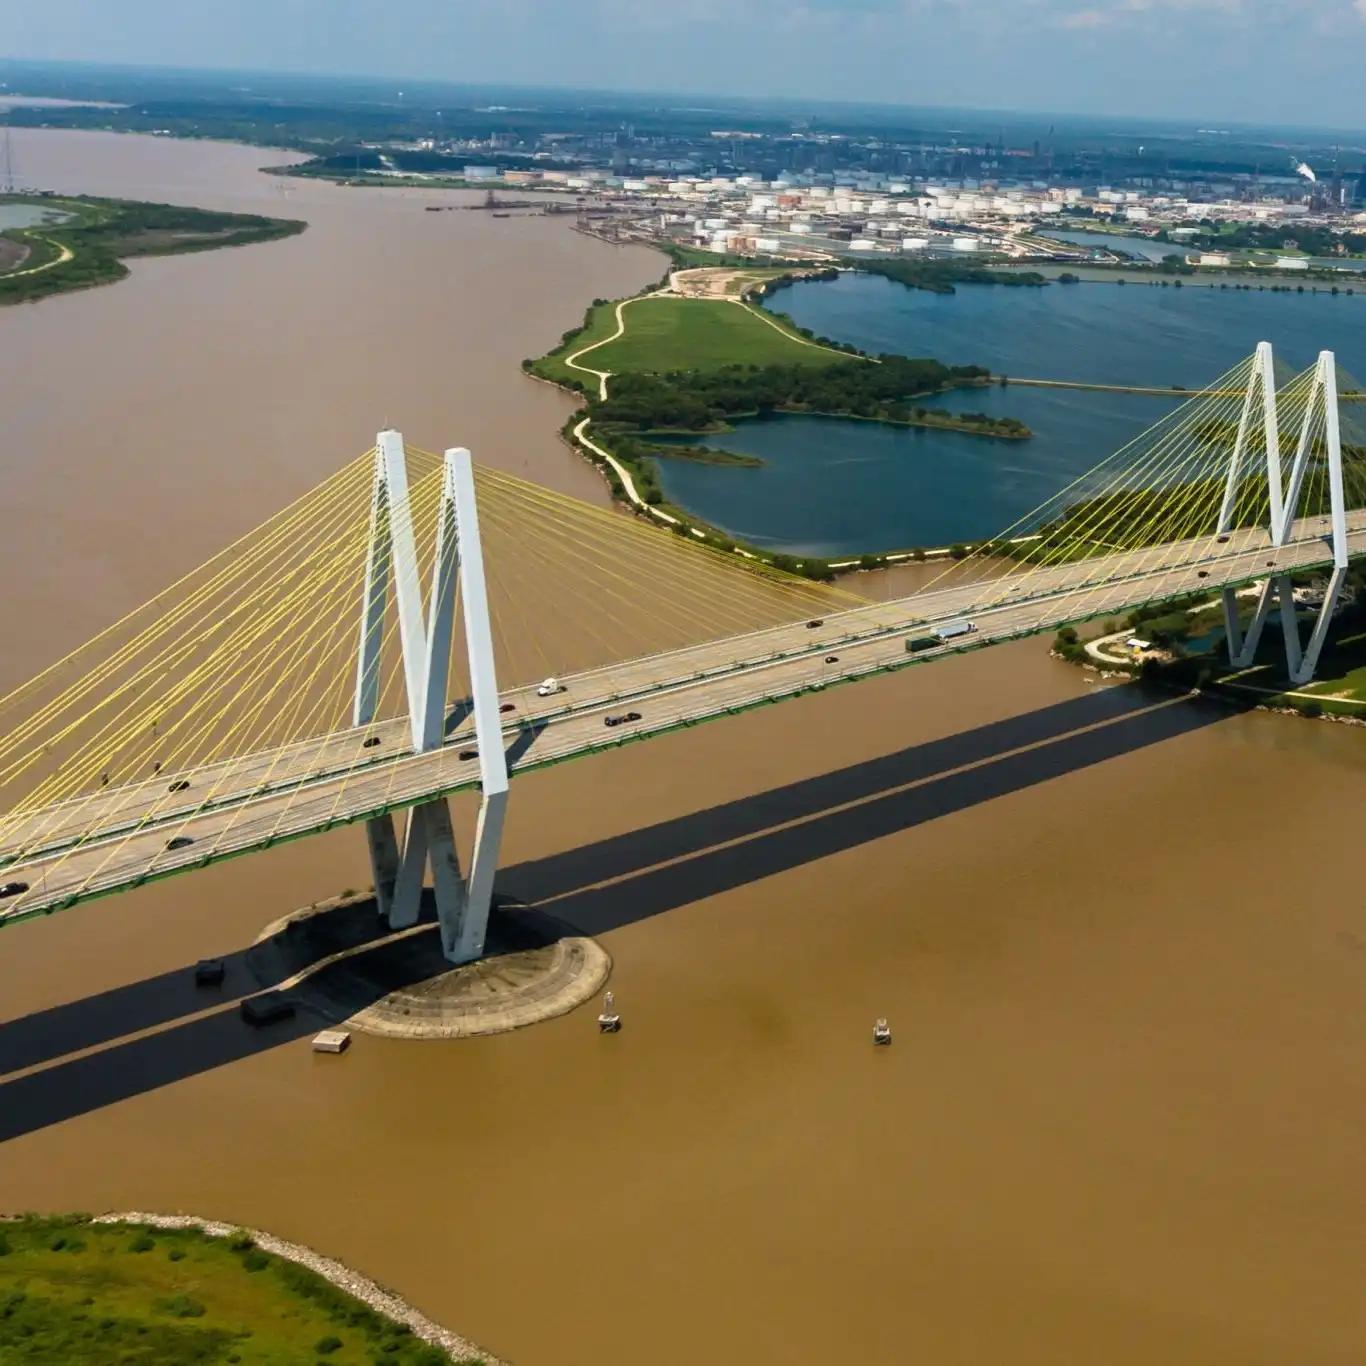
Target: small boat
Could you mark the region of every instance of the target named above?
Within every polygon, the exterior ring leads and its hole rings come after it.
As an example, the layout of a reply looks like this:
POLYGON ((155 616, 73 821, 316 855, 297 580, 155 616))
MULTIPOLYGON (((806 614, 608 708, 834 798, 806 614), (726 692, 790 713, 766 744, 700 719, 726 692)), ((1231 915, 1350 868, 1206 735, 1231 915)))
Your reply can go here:
POLYGON ((875 1045, 891 1045, 891 1032, 886 1018, 878 1018, 875 1022, 873 1033, 873 1041, 875 1045))
POLYGON ((603 1033, 619 1032, 621 1025, 620 1017, 615 1008, 613 992, 607 991, 604 996, 602 1012, 598 1015, 598 1023, 599 1031, 603 1033))

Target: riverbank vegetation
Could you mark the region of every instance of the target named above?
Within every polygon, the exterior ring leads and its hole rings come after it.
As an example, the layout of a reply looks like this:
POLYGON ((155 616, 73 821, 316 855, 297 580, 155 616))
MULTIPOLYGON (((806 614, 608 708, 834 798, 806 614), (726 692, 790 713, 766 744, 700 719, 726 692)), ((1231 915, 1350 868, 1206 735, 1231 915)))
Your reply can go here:
POLYGON ((408 1327, 388 1319, 306 1267, 259 1249, 248 1235, 215 1239, 195 1230, 93 1222, 83 1216, 0 1220, 0 1361, 31 1366, 70 1366, 99 1362, 155 1363, 160 1366, 223 1362, 259 1366, 325 1362, 353 1366, 381 1361, 405 1366, 481 1366, 481 1358, 467 1357, 458 1363, 447 1351, 420 1340, 408 1327))
POLYGON ((976 366, 948 366, 934 360, 886 356, 878 364, 836 358, 819 367, 785 364, 731 366, 709 371, 676 370, 664 373, 624 373, 614 376, 609 398, 592 403, 590 410, 596 422, 644 430, 664 428, 698 431, 717 430, 737 418, 781 412, 861 417, 906 422, 916 415, 907 400, 964 384, 981 384, 990 379, 987 370, 976 366))
POLYGON ((124 260, 140 256, 176 254, 245 245, 294 235, 306 229, 306 222, 170 205, 80 196, 64 197, 18 195, 0 197, 0 204, 31 204, 69 216, 63 221, 6 230, 2 236, 29 249, 0 279, 0 304, 30 302, 55 294, 117 281, 129 273, 124 260))
MULTIPOLYGON (((1251 664, 1237 669, 1228 663, 1221 598, 1208 595, 1189 595, 1142 606, 1118 618, 1081 627, 1064 627, 1056 634, 1052 653, 1070 662, 1139 675, 1173 686, 1196 688, 1311 718, 1334 716, 1366 721, 1366 566, 1352 565, 1312 682, 1295 685, 1286 674, 1283 640, 1274 604, 1251 664), (1124 647, 1122 636, 1139 637, 1149 649, 1135 652, 1124 647), (1099 659, 1086 647, 1101 642, 1099 659)), ((1258 598, 1247 591, 1239 597, 1239 613, 1244 629, 1249 625, 1258 598)), ((1295 588, 1322 587, 1322 574, 1306 573, 1291 576, 1295 588)), ((1300 613, 1301 638, 1307 636, 1319 605, 1312 601, 1300 613)))
POLYGON ((912 259, 846 261, 846 266, 867 274, 878 275, 911 288, 942 294, 953 294, 958 283, 1001 285, 1019 287, 1041 287, 1049 283, 1041 273, 1028 270, 998 270, 972 263, 947 260, 918 260, 912 259))
POLYGON ((638 461, 646 457, 655 458, 684 459, 695 463, 721 466, 755 468, 766 463, 757 456, 729 451, 725 449, 685 443, 671 444, 658 441, 640 442, 622 434, 615 443, 615 452, 626 460, 638 461))

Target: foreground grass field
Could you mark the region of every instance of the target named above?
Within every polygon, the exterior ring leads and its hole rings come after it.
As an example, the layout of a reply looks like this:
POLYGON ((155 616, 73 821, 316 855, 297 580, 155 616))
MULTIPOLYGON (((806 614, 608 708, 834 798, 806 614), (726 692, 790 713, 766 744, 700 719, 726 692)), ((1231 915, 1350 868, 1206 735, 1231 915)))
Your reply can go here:
POLYGON ((249 1238, 214 1239, 192 1230, 166 1230, 32 1217, 0 1223, 0 1364, 12 1366, 107 1366, 174 1366, 241 1362, 243 1366, 291 1366, 295 1363, 393 1364, 397 1366, 447 1366, 453 1359, 303 1267, 255 1248, 249 1238))
POLYGON ((594 307, 584 328, 533 367, 536 373, 553 380, 591 383, 591 377, 564 364, 566 359, 593 347, 577 358, 584 367, 615 373, 667 372, 678 370, 713 371, 729 365, 826 365, 849 361, 849 354, 814 345, 750 307, 728 301, 666 297, 646 297, 623 304, 624 334, 610 341, 617 329, 616 304, 608 303, 594 307))

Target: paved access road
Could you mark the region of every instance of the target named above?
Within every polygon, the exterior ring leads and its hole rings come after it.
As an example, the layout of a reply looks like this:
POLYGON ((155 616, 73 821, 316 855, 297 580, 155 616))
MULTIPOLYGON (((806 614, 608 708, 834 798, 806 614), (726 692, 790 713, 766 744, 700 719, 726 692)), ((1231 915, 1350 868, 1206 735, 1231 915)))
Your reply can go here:
MULTIPOLYGON (((1322 565, 1331 559, 1326 518, 1297 522, 1288 545, 1275 550, 1262 530, 1235 531, 1224 544, 1210 537, 1040 569, 1022 566, 1000 578, 950 585, 909 597, 630 661, 564 678, 564 692, 542 699, 531 684, 502 695, 509 771, 516 773, 777 699, 1094 617, 1112 615, 1144 603, 1322 565), (928 624, 970 618, 975 630, 911 656, 906 640, 926 634, 928 624), (641 719, 608 727, 605 718, 633 712, 641 719)), ((102 789, 79 800, 8 818, 0 832, 1 880, 28 886, 0 902, 0 922, 18 919, 478 784, 479 767, 467 704, 453 707, 447 743, 435 752, 413 754, 404 718, 202 768, 160 773, 154 781, 102 789)), ((1366 554, 1366 509, 1347 517, 1351 554, 1366 554)))

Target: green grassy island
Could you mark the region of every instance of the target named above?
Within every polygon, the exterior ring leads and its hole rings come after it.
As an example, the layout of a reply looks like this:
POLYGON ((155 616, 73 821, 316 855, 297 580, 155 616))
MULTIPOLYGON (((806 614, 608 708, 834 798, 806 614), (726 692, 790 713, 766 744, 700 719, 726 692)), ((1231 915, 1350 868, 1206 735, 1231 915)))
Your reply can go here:
POLYGON ((368 1366, 377 1361, 400 1366, 484 1366, 482 1356, 455 1356, 380 1313, 308 1267, 259 1247, 249 1234, 213 1238, 195 1228, 168 1228, 92 1221, 82 1216, 25 1218, 0 1221, 0 1361, 28 1366, 79 1366, 83 1363, 128 1363, 143 1366, 291 1365, 368 1366))
POLYGON ((128 274, 125 258, 173 254, 244 245, 290 236, 302 232, 308 225, 303 221, 221 212, 179 206, 90 197, 21 194, 0 196, 0 304, 31 302, 51 295, 118 281, 128 274))
MULTIPOLYGON (((587 408, 566 423, 566 435, 605 472, 614 495, 679 531, 720 547, 756 553, 666 502, 659 485, 658 458, 691 459, 729 467, 762 464, 756 458, 689 444, 682 437, 730 431, 735 420, 778 412, 859 419, 895 425, 953 430, 978 438, 1021 440, 1032 435, 1023 422, 976 413, 952 413, 913 401, 954 388, 990 383, 987 369, 891 355, 872 357, 799 328, 782 314, 754 306, 751 296, 783 287, 793 277, 780 269, 757 269, 753 266, 687 270, 674 275, 668 285, 622 301, 594 300, 581 326, 568 332, 549 355, 522 362, 526 372, 584 395, 587 408), (661 446, 662 435, 677 439, 661 446)), ((832 574, 827 562, 810 558, 797 564, 781 554, 773 562, 817 578, 832 574)))

